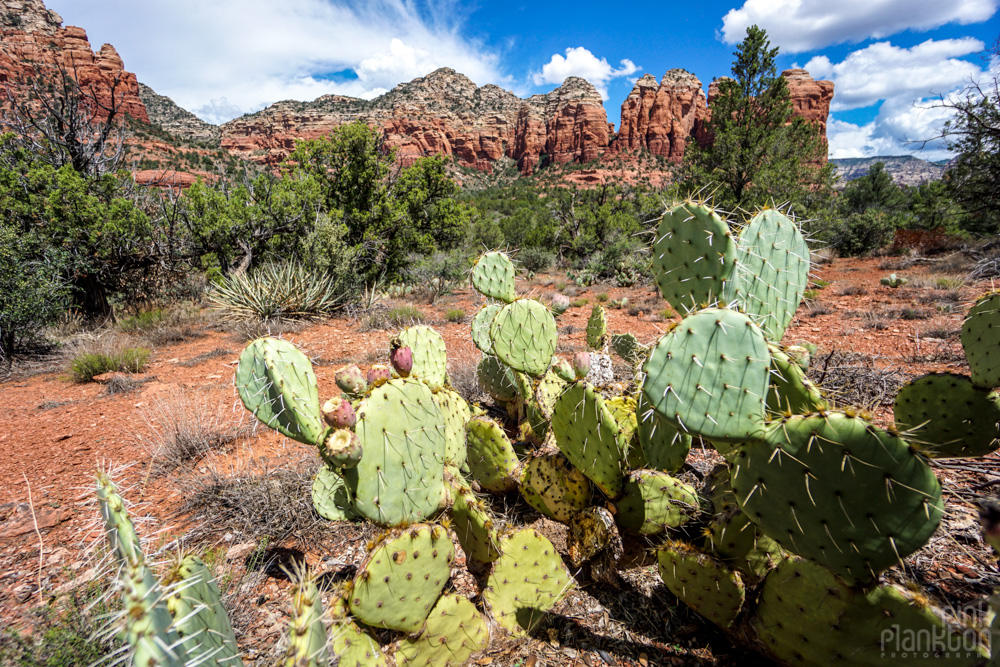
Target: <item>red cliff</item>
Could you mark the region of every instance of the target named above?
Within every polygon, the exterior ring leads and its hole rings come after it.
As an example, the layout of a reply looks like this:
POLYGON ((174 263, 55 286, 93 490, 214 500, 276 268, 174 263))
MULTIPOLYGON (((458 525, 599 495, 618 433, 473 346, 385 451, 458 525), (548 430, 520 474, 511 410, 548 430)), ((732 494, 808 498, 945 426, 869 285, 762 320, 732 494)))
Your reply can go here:
POLYGON ((666 73, 658 85, 653 75, 646 74, 637 82, 621 109, 621 126, 613 146, 614 152, 627 152, 645 149, 654 155, 666 158, 672 162, 678 162, 682 159, 687 141, 698 132, 707 115, 706 97, 700 80, 695 76, 682 69, 672 69, 666 73))

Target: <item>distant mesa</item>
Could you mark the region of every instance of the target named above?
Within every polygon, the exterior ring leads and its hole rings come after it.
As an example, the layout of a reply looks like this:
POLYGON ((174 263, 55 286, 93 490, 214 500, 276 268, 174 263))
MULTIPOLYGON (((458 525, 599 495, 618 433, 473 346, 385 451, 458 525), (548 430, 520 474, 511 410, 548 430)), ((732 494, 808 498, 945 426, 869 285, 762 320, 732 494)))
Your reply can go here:
MULTIPOLYGON (((690 141, 710 142, 705 130, 717 84, 710 85, 707 96, 698 77, 682 69, 671 69, 659 81, 649 73, 639 79, 621 107, 621 127, 616 134, 597 90, 586 80, 572 76, 553 91, 524 99, 493 84, 477 87, 468 77, 447 67, 400 85, 372 100, 328 94, 310 102, 283 101, 219 126, 208 124, 136 80, 110 44, 93 53, 84 29, 62 26, 62 19, 39 0, 0 0, 0 86, 20 86, 29 70, 27 61, 62 68, 107 96, 114 81, 124 98, 123 111, 136 119, 157 125, 168 134, 209 147, 220 147, 232 156, 271 166, 280 162, 294 149, 296 141, 322 137, 341 124, 360 121, 379 128, 404 166, 424 156, 440 154, 452 157, 458 165, 489 173, 499 160, 513 160, 521 174, 528 175, 549 165, 590 162, 605 157, 613 161, 649 154, 673 163, 680 162, 690 141)), ((804 69, 785 70, 795 113, 820 125, 824 137, 834 85, 828 81, 814 81, 804 69)))

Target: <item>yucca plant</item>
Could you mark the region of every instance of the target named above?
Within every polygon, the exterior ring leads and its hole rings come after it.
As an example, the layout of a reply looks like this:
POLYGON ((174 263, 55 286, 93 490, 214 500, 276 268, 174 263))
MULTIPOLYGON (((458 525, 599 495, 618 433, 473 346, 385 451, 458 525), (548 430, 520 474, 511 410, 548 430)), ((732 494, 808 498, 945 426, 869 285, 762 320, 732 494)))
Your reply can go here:
POLYGON ((328 274, 315 274, 300 263, 268 263, 251 272, 226 276, 221 283, 213 287, 208 296, 209 302, 229 319, 271 321, 302 319, 317 319, 342 307, 347 295, 328 274))

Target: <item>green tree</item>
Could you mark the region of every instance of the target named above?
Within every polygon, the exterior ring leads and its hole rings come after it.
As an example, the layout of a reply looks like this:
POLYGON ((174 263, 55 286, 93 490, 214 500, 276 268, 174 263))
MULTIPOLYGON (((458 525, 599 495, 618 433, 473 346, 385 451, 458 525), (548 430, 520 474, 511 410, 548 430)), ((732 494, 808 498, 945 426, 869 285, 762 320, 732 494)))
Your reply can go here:
POLYGON ((885 171, 885 165, 882 161, 872 164, 866 174, 849 182, 842 192, 840 203, 843 214, 862 213, 870 209, 874 209, 889 213, 896 213, 906 205, 906 198, 901 188, 895 184, 890 174, 885 171))
POLYGON ((776 71, 777 47, 771 48, 766 31, 754 25, 748 28, 746 38, 737 48, 732 69, 733 78, 724 78, 718 82, 718 93, 712 101, 711 118, 705 127, 711 139, 705 146, 697 146, 692 142, 685 154, 683 177, 690 190, 712 194, 716 205, 732 210, 753 208, 770 204, 788 202, 799 205, 806 204, 812 190, 830 188, 832 168, 824 163, 826 147, 818 126, 794 115, 786 82, 776 71))

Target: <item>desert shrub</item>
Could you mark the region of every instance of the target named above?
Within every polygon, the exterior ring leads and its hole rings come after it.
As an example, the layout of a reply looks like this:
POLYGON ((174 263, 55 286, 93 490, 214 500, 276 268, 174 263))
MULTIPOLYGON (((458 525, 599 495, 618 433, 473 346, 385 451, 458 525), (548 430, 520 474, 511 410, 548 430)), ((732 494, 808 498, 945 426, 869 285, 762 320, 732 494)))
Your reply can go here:
POLYGON ((859 213, 852 213, 834 225, 832 242, 841 256, 857 256, 868 255, 888 245, 892 241, 899 220, 894 216, 881 211, 870 210, 859 213))
POLYGON ((452 323, 461 323, 465 321, 466 317, 465 311, 461 309, 448 309, 445 314, 446 320, 452 323))
POLYGON ((382 325, 371 328, 402 328, 422 323, 426 320, 425 314, 416 306, 409 304, 405 304, 389 308, 380 318, 382 325))
POLYGON ((299 319, 318 319, 344 306, 347 294, 338 290, 336 282, 328 275, 311 271, 302 264, 290 263, 268 263, 246 274, 229 274, 208 293, 208 301, 227 318, 237 320, 257 320, 262 322, 299 319))
POLYGON ((437 252, 424 257, 418 256, 411 257, 411 263, 406 272, 407 283, 413 285, 416 292, 432 305, 439 297, 452 293, 462 280, 466 278, 467 272, 471 266, 472 260, 468 255, 458 252, 437 252))
POLYGON ((70 367, 70 373, 73 379, 78 382, 90 382, 96 376, 109 372, 119 372, 138 373, 143 371, 148 363, 151 353, 149 349, 141 347, 129 347, 115 350, 101 351, 82 351, 71 360, 70 367))
POLYGON ((166 317, 166 313, 164 309, 160 308, 154 308, 121 319, 118 324, 118 328, 123 332, 130 333, 146 331, 155 327, 162 323, 166 317))
POLYGON ((529 247, 521 250, 517 255, 517 259, 526 271, 538 273, 549 270, 554 265, 556 257, 553 253, 541 248, 533 247, 529 247))

